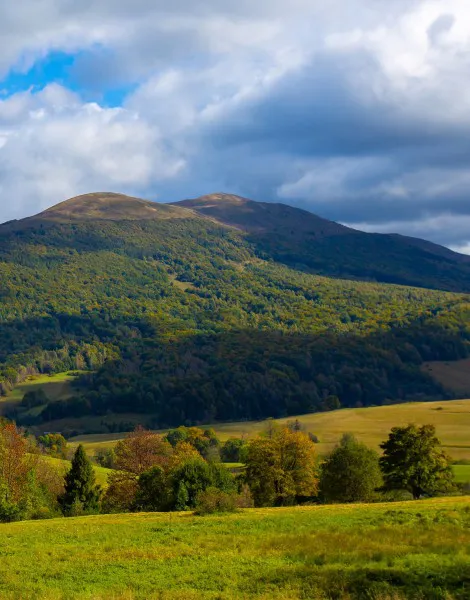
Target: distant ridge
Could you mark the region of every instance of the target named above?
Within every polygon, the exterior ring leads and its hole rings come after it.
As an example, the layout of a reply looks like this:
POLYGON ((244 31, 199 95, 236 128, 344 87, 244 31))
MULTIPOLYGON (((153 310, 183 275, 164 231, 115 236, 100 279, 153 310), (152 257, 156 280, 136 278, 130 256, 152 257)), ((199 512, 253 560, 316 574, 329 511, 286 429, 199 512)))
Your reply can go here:
POLYGON ((235 195, 224 193, 214 193, 194 199, 189 199, 173 203, 172 205, 191 209, 203 216, 208 216, 220 222, 248 232, 272 232, 302 234, 309 233, 318 238, 334 235, 355 234, 355 230, 320 217, 308 211, 280 203, 258 202, 235 195))
POLYGON ((111 192, 95 192, 74 197, 50 208, 35 216, 1 225, 0 232, 16 232, 38 226, 81 222, 90 227, 95 222, 159 222, 179 220, 189 225, 183 225, 184 235, 192 236, 190 222, 197 220, 213 239, 221 237, 225 228, 238 232, 260 258, 283 264, 298 270, 330 277, 378 282, 470 293, 470 257, 425 240, 394 234, 365 233, 323 218, 306 210, 279 203, 259 202, 228 193, 219 192, 171 203, 160 203, 111 192))

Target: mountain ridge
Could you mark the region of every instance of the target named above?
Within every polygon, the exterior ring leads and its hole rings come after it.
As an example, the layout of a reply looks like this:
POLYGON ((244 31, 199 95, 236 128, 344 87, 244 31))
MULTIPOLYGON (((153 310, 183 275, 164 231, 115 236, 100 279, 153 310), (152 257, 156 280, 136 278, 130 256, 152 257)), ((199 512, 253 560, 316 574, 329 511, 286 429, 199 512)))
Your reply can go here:
POLYGON ((463 262, 470 262, 470 257, 425 239, 394 233, 385 234, 363 231, 329 220, 307 210, 282 203, 256 201, 226 192, 219 192, 208 194, 195 198, 166 203, 152 201, 115 192, 93 192, 73 197, 54 205, 35 215, 2 223, 0 226, 38 221, 111 220, 109 221, 178 218, 194 218, 198 216, 228 227, 233 227, 249 233, 258 233, 270 231, 285 233, 289 230, 291 235, 304 234, 312 234, 318 240, 327 237, 345 235, 358 235, 379 237, 383 239, 400 240, 407 244, 441 256, 463 262), (274 227, 268 225, 274 221, 274 227))
POLYGON ((155 428, 182 424, 300 414, 304 412, 417 399, 449 397, 447 391, 420 368, 425 361, 463 359, 470 355, 469 303, 467 297, 439 290, 470 291, 470 271, 465 264, 437 255, 403 240, 353 232, 332 222, 327 232, 325 222, 296 209, 218 195, 225 225, 212 216, 197 213, 217 200, 206 196, 192 207, 156 204, 120 195, 100 193, 67 201, 42 215, 0 227, 0 394, 4 394, 32 375, 76 370, 85 371, 71 397, 58 402, 44 399, 34 409, 19 401, 8 414, 23 425, 42 431, 85 431, 129 427, 126 415, 133 412, 136 421, 155 428), (302 221, 297 234, 291 219, 302 221), (246 222, 256 225, 246 232, 246 222))

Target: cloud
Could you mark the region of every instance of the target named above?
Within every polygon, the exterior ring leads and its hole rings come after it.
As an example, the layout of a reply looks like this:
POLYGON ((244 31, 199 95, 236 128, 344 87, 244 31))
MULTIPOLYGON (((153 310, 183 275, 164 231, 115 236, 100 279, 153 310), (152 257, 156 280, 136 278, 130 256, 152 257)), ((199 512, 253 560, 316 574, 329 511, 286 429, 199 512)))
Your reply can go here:
POLYGON ((139 115, 124 109, 104 109, 94 103, 82 104, 79 98, 59 86, 50 85, 38 94, 27 93, 19 94, 0 103, 0 192, 3 219, 12 219, 36 212, 73 195, 90 191, 111 189, 144 194, 154 182, 173 177, 184 167, 184 160, 171 152, 157 130, 141 119, 139 115))
POLYGON ((460 248, 470 247, 468 228, 460 225, 470 219, 469 185, 470 125, 470 6, 466 0, 352 0, 345 9, 344 1, 282 0, 200 0, 151 1, 63 0, 24 1, 21 7, 4 3, 0 9, 0 33, 5 41, 0 63, 0 71, 23 70, 57 50, 74 56, 66 82, 12 94, 5 88, 0 105, 0 220, 22 216, 78 193, 99 189, 111 189, 168 201, 223 189, 262 200, 290 202, 333 219, 377 231, 397 231, 425 237, 460 248), (125 98, 119 107, 107 107, 101 99, 118 87, 125 98))

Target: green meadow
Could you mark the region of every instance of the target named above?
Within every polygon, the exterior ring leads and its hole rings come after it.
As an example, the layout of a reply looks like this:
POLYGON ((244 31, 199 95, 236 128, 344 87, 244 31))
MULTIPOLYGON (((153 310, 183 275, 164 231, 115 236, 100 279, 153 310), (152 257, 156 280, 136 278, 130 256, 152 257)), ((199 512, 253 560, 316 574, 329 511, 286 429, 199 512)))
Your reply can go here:
POLYGON ((53 374, 51 375, 37 375, 31 376, 25 381, 17 386, 5 397, 0 397, 0 402, 13 404, 21 401, 27 392, 36 390, 42 388, 49 398, 53 401, 64 399, 73 395, 71 384, 79 371, 53 374))
POLYGON ((192 599, 231 600, 247 598, 272 600, 468 600, 470 591, 470 497, 461 497, 400 503, 368 505, 339 505, 267 509, 249 509, 232 515, 199 517, 189 513, 153 513, 97 516, 0 524, 0 598, 30 600, 113 600, 192 599))

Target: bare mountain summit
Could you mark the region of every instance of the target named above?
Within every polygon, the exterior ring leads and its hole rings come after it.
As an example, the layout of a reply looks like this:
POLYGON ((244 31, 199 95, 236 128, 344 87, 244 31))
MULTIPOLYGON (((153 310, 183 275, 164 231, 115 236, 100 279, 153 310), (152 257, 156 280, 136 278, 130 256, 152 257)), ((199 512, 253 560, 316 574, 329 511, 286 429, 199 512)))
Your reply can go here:
POLYGON ((308 234, 314 238, 319 239, 324 237, 358 233, 356 231, 347 227, 320 217, 308 211, 280 203, 258 202, 234 195, 225 193, 214 193, 194 199, 189 199, 174 203, 173 206, 189 208, 201 215, 212 218, 223 224, 229 225, 248 232, 267 233, 274 233, 298 236, 308 234))
POLYGON ((158 219, 175 218, 189 218, 194 217, 194 213, 187 209, 166 204, 149 201, 116 193, 104 192, 97 192, 74 197, 52 207, 33 218, 37 219, 59 221, 79 221, 103 220, 112 221, 158 219))

